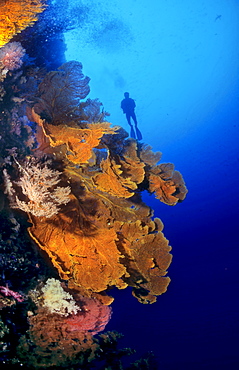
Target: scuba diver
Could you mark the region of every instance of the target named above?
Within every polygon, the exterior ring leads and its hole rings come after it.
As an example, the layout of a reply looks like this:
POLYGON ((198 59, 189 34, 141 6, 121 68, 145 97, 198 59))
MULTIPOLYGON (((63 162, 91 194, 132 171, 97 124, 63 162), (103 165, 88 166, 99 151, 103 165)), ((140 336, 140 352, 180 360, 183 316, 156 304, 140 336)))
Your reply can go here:
POLYGON ((130 135, 132 138, 136 139, 136 135, 138 140, 142 140, 142 135, 140 131, 137 126, 137 121, 136 116, 134 110, 136 106, 135 101, 131 98, 129 97, 129 93, 127 92, 124 93, 125 98, 121 102, 121 107, 123 111, 124 114, 126 114, 127 121, 131 128, 130 135), (131 123, 131 118, 133 119, 135 126, 135 132, 133 126, 131 123), (136 134, 135 133, 136 130, 136 134))

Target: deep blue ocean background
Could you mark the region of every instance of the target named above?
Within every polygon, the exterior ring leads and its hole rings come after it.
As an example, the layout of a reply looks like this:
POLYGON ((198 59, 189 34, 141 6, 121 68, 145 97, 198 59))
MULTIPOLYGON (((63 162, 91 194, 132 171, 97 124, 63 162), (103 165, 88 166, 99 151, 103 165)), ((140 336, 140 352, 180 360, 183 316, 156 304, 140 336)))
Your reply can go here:
POLYGON ((206 1, 172 0, 126 0, 94 1, 84 26, 65 34, 67 45, 66 60, 77 59, 83 63, 84 73, 91 77, 91 98, 97 97, 103 102, 105 110, 111 113, 109 121, 128 130, 127 122, 119 106, 124 92, 129 91, 137 106, 136 113, 144 142, 163 153, 162 161, 174 163, 176 169, 182 173, 189 191, 185 201, 173 207, 162 204, 151 196, 145 195, 145 199, 165 225, 164 232, 173 248, 173 260, 168 273, 172 280, 167 291, 152 305, 141 305, 132 297, 129 290, 117 292, 113 306, 114 314, 106 329, 116 329, 125 335, 123 344, 134 348, 141 354, 151 350, 156 354, 160 369, 239 369, 239 350, 238 247, 239 198, 238 191, 239 87, 239 3, 235 0, 210 0, 206 1))
POLYGON ((116 292, 113 307, 114 314, 106 329, 117 330, 125 334, 122 344, 136 349, 140 355, 149 351, 154 351, 161 369, 218 369, 239 369, 239 351, 238 246, 239 200, 238 191, 239 87, 239 2, 235 0, 209 0, 205 1, 173 0, 107 0, 71 1, 67 4, 73 7, 78 3, 90 6, 81 26, 65 34, 67 60, 77 60, 83 62, 83 73, 91 77, 91 98, 98 98, 103 102, 105 110, 111 113, 109 121, 128 130, 127 122, 120 108, 120 103, 126 90, 136 102, 136 114, 144 142, 163 153, 162 162, 172 162, 183 175, 189 192, 184 202, 173 207, 162 204, 151 196, 145 195, 145 199, 165 225, 164 232, 172 245, 173 261, 167 273, 172 280, 167 291, 152 305, 141 305, 131 295, 130 290, 116 292))

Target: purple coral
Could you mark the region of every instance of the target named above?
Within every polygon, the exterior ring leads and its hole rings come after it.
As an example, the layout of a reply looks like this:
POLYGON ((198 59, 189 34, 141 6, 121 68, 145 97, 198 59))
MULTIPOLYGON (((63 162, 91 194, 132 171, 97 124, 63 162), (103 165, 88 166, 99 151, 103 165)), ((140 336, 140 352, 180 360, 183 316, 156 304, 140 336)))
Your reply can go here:
POLYGON ((25 50, 19 42, 12 42, 5 45, 5 46, 0 49, 0 63, 5 71, 12 71, 17 69, 21 67, 23 62, 23 58, 25 54, 25 50))

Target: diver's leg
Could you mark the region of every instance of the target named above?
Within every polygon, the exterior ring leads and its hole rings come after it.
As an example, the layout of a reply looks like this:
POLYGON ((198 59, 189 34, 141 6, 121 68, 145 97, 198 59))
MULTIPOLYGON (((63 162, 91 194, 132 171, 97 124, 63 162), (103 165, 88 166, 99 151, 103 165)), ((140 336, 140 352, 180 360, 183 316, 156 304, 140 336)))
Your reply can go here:
POLYGON ((131 125, 130 114, 128 113, 126 113, 126 117, 129 125, 130 125, 130 137, 134 138, 135 140, 136 136, 134 130, 132 123, 131 125))
POLYGON ((133 113, 135 112, 131 113, 131 116, 135 124, 136 127, 137 125, 137 121, 135 113, 133 113))
POLYGON ((130 114, 128 113, 126 113, 126 118, 129 125, 131 126, 130 114))
POLYGON ((139 141, 142 140, 142 135, 140 131, 136 125, 135 127, 137 138, 139 141))
POLYGON ((142 135, 140 131, 137 126, 137 121, 135 113, 132 113, 131 116, 135 124, 135 128, 137 137, 138 140, 142 140, 142 135))
POLYGON ((132 125, 131 124, 130 137, 136 139, 136 137, 134 129, 132 125))

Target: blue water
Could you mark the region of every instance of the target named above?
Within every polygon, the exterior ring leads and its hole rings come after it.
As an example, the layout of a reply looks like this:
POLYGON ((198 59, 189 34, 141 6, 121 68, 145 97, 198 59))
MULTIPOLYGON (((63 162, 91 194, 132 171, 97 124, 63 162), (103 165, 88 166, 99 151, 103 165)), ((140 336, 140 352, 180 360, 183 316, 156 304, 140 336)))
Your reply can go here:
MULTIPOLYGON (((176 168, 183 174, 189 192, 184 202, 172 208, 160 203, 151 196, 144 197, 155 211, 155 216, 160 217, 165 225, 164 232, 173 248, 173 260, 168 273, 172 280, 166 293, 159 297, 157 303, 145 306, 138 303, 131 295, 129 290, 117 292, 113 306, 114 314, 106 329, 116 329, 126 335, 122 343, 138 350, 140 354, 151 350, 155 353, 161 369, 218 369, 239 369, 238 334, 239 330, 238 267, 238 214, 239 204, 238 189, 239 175, 238 171, 239 55, 239 3, 235 0, 210 0, 206 1, 172 0, 126 0, 80 1, 89 6, 87 17, 78 29, 64 33, 67 45, 66 60, 76 59, 83 63, 85 74, 91 77, 91 98, 97 97, 103 102, 105 110, 111 113, 109 120, 114 124, 129 128, 120 107, 124 92, 129 91, 131 96, 136 102, 136 113, 144 141, 163 153, 162 162, 173 162, 176 168)), ((70 1, 69 6, 73 7, 78 2, 70 1)))

